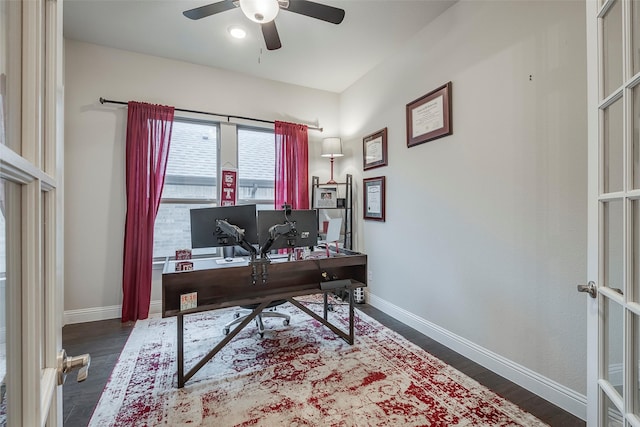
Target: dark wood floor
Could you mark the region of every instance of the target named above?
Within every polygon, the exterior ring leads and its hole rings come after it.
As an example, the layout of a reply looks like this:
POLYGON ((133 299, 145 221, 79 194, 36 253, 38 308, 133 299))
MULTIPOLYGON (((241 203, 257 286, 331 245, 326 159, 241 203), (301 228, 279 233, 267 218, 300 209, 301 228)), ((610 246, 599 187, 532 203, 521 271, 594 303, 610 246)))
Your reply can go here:
MULTIPOLYGON (((92 357, 88 380, 78 384, 74 375, 69 375, 63 389, 64 423, 65 427, 86 427, 89 420, 121 351, 133 327, 132 323, 122 324, 119 319, 69 325, 63 327, 63 346, 69 355, 76 355, 89 352, 92 357)), ((570 427, 575 426, 585 426, 586 423, 543 399, 462 356, 378 310, 366 304, 361 304, 358 308, 388 327, 455 368, 552 426, 570 427)))

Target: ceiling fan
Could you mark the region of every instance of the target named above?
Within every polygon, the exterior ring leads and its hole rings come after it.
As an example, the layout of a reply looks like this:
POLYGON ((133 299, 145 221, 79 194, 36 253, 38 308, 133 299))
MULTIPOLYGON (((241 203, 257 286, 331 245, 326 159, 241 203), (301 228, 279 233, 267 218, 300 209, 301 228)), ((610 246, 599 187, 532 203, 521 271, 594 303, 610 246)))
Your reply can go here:
POLYGON ((280 9, 310 17, 335 24, 340 24, 344 18, 345 10, 306 0, 223 0, 218 2, 185 11, 183 15, 191 19, 196 20, 239 7, 250 20, 260 24, 265 42, 268 50, 275 50, 280 48, 281 44, 274 20, 280 9))

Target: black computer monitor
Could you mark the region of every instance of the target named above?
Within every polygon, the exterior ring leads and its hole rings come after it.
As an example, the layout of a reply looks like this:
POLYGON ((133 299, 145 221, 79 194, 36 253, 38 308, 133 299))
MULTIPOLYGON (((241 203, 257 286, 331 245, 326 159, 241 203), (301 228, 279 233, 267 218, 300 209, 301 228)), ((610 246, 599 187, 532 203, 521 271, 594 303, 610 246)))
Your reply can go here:
POLYGON ((285 231, 291 228, 296 231, 276 236, 268 250, 270 250, 312 246, 317 244, 318 236, 318 229, 316 213, 314 210, 291 210, 289 214, 285 214, 285 210, 258 210, 258 242, 261 249, 265 247, 269 240, 273 235, 270 231, 284 230, 285 231), (291 227, 286 226, 291 223, 291 227))
POLYGON ((222 232, 222 231, 216 224, 216 220, 225 220, 231 225, 244 230, 244 240, 252 245, 258 244, 256 213, 256 204, 244 205, 204 208, 190 209, 191 233, 192 249, 215 247, 234 246, 240 244, 235 239, 222 232))

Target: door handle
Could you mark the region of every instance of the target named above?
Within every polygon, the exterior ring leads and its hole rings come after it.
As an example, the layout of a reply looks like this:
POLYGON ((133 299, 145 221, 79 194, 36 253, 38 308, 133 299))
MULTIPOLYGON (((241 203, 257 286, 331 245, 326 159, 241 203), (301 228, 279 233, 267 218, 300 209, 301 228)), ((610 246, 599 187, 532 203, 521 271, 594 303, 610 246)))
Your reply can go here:
POLYGON ((587 285, 577 285, 577 291, 580 292, 585 292, 589 294, 592 298, 596 298, 597 294, 597 289, 594 281, 589 281, 587 285))
POLYGON ((57 369, 58 385, 63 385, 67 374, 73 370, 78 369, 77 381, 80 382, 84 381, 88 376, 88 371, 90 364, 91 358, 89 354, 83 354, 79 356, 67 356, 66 352, 63 348, 58 354, 57 363, 57 369))

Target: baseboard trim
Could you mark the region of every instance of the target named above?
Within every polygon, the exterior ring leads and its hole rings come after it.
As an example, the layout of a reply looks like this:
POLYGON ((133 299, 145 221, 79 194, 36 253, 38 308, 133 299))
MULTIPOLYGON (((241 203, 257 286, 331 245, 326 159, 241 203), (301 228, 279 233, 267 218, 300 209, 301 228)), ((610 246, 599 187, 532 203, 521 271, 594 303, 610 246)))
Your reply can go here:
POLYGON ((374 295, 369 292, 367 296, 367 302, 372 306, 380 310, 488 369, 523 387, 568 412, 581 419, 586 421, 586 412, 587 400, 586 396, 556 382, 459 336, 448 331, 385 300, 374 295))
MULTIPOLYGON (((88 308, 87 309, 69 310, 65 311, 63 318, 64 325, 70 324, 81 323, 104 320, 115 319, 121 317, 122 309, 122 305, 115 305, 111 306, 88 308)), ((151 301, 150 306, 150 314, 161 313, 162 307, 161 299, 156 301, 151 301)))

